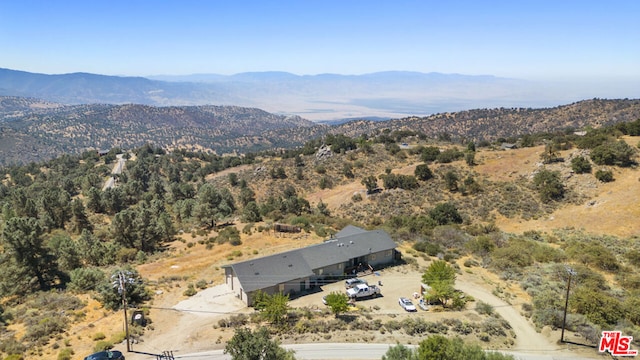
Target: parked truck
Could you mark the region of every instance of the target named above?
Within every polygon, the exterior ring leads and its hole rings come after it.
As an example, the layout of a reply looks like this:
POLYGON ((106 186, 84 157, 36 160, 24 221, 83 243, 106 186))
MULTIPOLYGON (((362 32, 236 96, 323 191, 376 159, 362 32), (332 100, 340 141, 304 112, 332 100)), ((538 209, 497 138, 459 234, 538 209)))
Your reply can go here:
POLYGON ((347 295, 350 299, 354 299, 354 300, 371 297, 378 297, 381 293, 380 288, 374 285, 360 284, 347 290, 347 295))

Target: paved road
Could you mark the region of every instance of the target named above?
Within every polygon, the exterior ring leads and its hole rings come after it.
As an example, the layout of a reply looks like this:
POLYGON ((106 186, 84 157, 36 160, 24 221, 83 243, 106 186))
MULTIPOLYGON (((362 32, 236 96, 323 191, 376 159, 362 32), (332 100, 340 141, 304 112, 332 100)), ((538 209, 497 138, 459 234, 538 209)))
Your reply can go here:
MULTIPOLYGON (((396 344, 373 344, 351 343, 314 343, 312 344, 301 344, 285 345, 284 347, 296 351, 295 357, 300 360, 379 360, 385 354, 389 347, 396 344)), ((575 355, 559 353, 555 354, 538 354, 534 352, 529 353, 509 352, 504 353, 513 355, 516 359, 523 360, 581 360, 585 357, 575 355)), ((197 353, 185 354, 173 353, 175 359, 203 360, 231 360, 231 356, 224 354, 222 349, 197 353)), ((150 356, 143 359, 155 359, 155 357, 150 356)))
MULTIPOLYGON (((118 175, 122 173, 124 166, 126 160, 124 159, 122 154, 118 154, 117 156, 116 154, 117 159, 116 163, 115 163, 111 174, 114 175, 118 175)), ((110 176, 105 182, 104 187, 103 185, 102 191, 104 191, 109 188, 112 188, 115 184, 115 178, 114 176, 110 176)))

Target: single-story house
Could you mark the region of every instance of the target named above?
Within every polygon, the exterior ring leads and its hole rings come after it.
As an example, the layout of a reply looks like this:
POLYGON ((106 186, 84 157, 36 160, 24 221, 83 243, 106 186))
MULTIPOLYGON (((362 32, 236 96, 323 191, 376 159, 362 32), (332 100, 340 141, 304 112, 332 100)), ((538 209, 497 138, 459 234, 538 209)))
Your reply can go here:
POLYGON ((303 248, 240 262, 224 266, 226 283, 239 299, 245 302, 248 306, 252 305, 252 296, 255 292, 260 291, 270 294, 281 293, 288 294, 308 290, 320 284, 327 278, 342 278, 361 269, 370 268, 391 263, 396 259, 396 244, 385 231, 379 230, 369 231, 350 225, 322 243, 303 248))

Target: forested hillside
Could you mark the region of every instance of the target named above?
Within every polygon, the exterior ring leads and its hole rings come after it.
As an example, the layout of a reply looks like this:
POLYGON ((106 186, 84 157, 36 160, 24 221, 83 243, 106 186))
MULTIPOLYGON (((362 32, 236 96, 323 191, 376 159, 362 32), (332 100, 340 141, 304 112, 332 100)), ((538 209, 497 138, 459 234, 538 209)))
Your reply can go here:
POLYGON ((224 106, 160 107, 138 105, 88 105, 64 106, 36 100, 0 96, 0 165, 19 164, 49 159, 64 154, 79 154, 88 149, 108 150, 114 147, 129 149, 150 143, 169 151, 177 148, 225 154, 229 153, 244 154, 263 150, 301 146, 307 141, 329 134, 342 134, 352 137, 377 135, 384 131, 417 131, 429 137, 455 141, 514 141, 519 135, 575 129, 594 128, 637 119, 640 115, 640 100, 590 100, 562 106, 541 109, 519 108, 478 109, 461 112, 436 114, 426 117, 412 117, 380 122, 356 120, 344 124, 331 126, 316 124, 296 116, 283 116, 271 114, 258 109, 224 106))
POLYGON ((9 101, 5 98, 6 105, 0 114, 4 113, 0 122, 0 142, 1 164, 23 163, 42 160, 65 154, 79 154, 88 149, 107 150, 116 147, 129 149, 152 143, 167 149, 179 148, 221 153, 240 151, 244 152, 295 145, 297 140, 281 137, 276 139, 263 137, 262 133, 268 130, 279 131, 289 128, 302 128, 316 125, 297 116, 281 116, 268 113, 258 109, 243 108, 230 106, 166 107, 155 107, 140 105, 83 105, 54 107, 46 112, 40 107, 32 106, 30 102, 9 101))
MULTIPOLYGON (((220 246, 232 246, 241 254, 251 254, 242 246, 248 235, 269 230, 275 222, 299 226, 306 232, 326 237, 349 224, 387 230, 397 242, 411 247, 414 256, 441 258, 453 264, 464 257, 467 268, 484 267, 496 273, 501 280, 521 287, 531 299, 523 309, 537 326, 559 326, 565 279, 564 264, 571 264, 577 271, 568 327, 593 343, 602 329, 618 328, 631 335, 639 332, 640 250, 637 239, 582 232, 568 225, 553 232, 504 233, 495 223, 497 216, 522 221, 549 216, 572 204, 589 204, 593 188, 616 183, 616 178, 635 172, 640 134, 640 120, 585 130, 586 134, 565 131, 535 133, 513 139, 518 146, 539 150, 539 166, 527 175, 503 180, 482 169, 484 160, 496 154, 508 160, 509 151, 501 150, 501 142, 452 142, 431 138, 422 132, 383 130, 376 136, 324 135, 296 148, 257 153, 247 156, 220 156, 203 151, 169 150, 147 144, 127 152, 115 147, 102 158, 94 151, 62 156, 49 161, 3 168, 0 177, 1 232, 0 273, 1 323, 0 352, 41 359, 73 346, 74 340, 66 333, 91 312, 86 299, 97 299, 107 314, 121 306, 121 299, 109 276, 124 271, 132 280, 127 291, 129 304, 143 306, 153 297, 152 285, 140 276, 135 267, 177 254, 170 252, 171 244, 189 241, 190 248, 214 255, 220 246), (119 152, 127 162, 114 188, 101 189, 119 152)), ((154 123, 179 131, 171 119, 180 118, 190 131, 206 127, 209 122, 196 115, 230 111, 232 116, 252 116, 231 108, 151 108, 132 106, 87 108, 91 116, 110 123, 117 113, 153 115, 154 123)), ((117 333, 108 342, 104 333, 94 346, 105 348, 122 339, 117 333)), ((90 131, 76 124, 65 131, 68 137, 90 131)), ((62 127, 42 121, 36 128, 51 130, 62 127)), ((228 122, 229 131, 245 131, 228 122)), ((134 332, 140 336, 145 327, 136 327, 134 332)), ((120 121, 112 126, 134 126, 120 121)))

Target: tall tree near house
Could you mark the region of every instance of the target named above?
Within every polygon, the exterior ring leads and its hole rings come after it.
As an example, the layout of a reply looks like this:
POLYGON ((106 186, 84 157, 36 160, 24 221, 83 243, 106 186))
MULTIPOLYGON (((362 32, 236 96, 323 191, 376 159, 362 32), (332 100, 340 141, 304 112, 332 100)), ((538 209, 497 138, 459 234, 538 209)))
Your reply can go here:
POLYGON ((347 312, 348 308, 348 304, 349 300, 346 294, 337 292, 333 292, 327 295, 326 295, 325 299, 326 303, 337 318, 341 313, 347 312))
POLYGON ((454 268, 445 261, 441 260, 433 261, 422 276, 422 282, 430 286, 431 288, 429 296, 439 300, 445 307, 448 300, 454 296, 454 287, 456 275, 454 268))
POLYGON ((289 296, 279 293, 277 293, 272 295, 264 294, 256 302, 256 307, 260 312, 263 319, 276 326, 281 326, 285 324, 287 317, 287 315, 290 309, 288 302, 289 302, 289 296))

